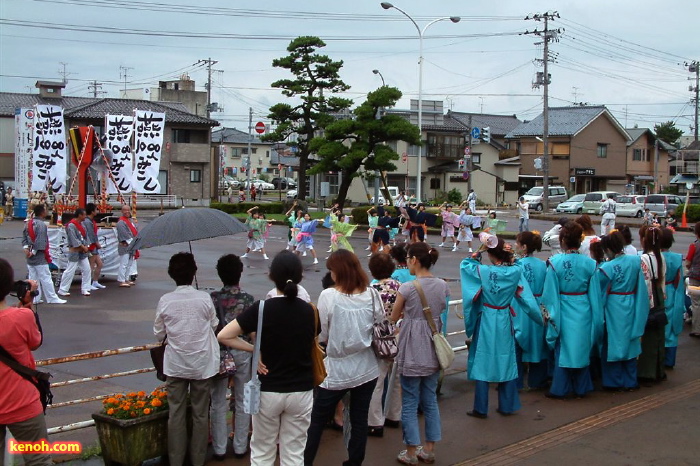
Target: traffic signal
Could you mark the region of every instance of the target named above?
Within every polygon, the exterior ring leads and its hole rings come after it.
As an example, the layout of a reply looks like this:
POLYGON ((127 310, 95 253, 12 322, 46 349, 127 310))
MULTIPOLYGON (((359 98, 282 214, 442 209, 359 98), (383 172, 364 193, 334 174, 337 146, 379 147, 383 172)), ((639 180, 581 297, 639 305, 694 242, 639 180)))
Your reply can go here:
POLYGON ((481 129, 481 136, 482 140, 486 143, 489 143, 491 138, 490 137, 490 127, 485 127, 481 129))
POLYGON ((464 170, 466 166, 465 160, 464 159, 460 159, 458 162, 459 168, 460 170, 464 170))

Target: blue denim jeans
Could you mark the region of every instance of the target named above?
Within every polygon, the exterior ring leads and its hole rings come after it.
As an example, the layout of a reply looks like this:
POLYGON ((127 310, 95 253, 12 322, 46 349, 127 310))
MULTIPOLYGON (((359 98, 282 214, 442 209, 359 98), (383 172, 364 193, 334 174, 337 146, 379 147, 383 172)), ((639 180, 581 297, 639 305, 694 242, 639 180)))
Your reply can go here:
POLYGON ((413 446, 421 445, 420 432, 417 414, 419 403, 424 413, 426 442, 436 442, 441 440, 441 426, 440 415, 437 402, 437 387, 440 371, 436 371, 433 375, 418 377, 400 376, 402 391, 402 413, 401 417, 403 432, 403 440, 406 445, 413 446))
POLYGON ((528 231, 529 231, 529 218, 520 218, 519 221, 519 232, 528 231))

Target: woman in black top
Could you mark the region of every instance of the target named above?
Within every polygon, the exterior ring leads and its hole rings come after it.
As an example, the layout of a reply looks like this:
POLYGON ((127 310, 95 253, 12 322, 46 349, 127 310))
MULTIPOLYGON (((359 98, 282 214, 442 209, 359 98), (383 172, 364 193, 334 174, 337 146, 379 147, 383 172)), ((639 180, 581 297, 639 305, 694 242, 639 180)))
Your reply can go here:
MULTIPOLYGON (((282 250, 272 261, 269 277, 285 296, 265 301, 261 336, 259 373, 261 385, 260 412, 253 416, 253 435, 251 441, 251 465, 274 465, 278 443, 282 464, 303 464, 303 455, 313 402, 313 377, 311 361, 311 352, 315 337, 315 314, 311 305, 297 297, 297 285, 302 279, 302 263, 294 253, 282 250)), ((220 342, 230 347, 252 352, 255 346, 237 337, 242 334, 256 332, 259 306, 259 300, 221 330, 218 337, 220 342)))

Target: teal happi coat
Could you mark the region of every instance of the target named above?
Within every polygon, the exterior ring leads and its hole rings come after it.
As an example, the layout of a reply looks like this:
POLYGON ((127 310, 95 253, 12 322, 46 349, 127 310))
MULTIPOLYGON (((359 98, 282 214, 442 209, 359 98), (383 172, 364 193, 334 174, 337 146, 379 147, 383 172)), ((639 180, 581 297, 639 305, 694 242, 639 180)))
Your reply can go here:
MULTIPOLYGON (((548 358, 549 351, 546 345, 544 333, 545 328, 540 317, 536 320, 531 319, 526 312, 521 310, 516 300, 514 300, 513 305, 516 315, 514 319, 515 335, 518 344, 523 351, 522 356, 522 361, 527 362, 538 363, 548 358)), ((533 257, 525 257, 516 261, 516 266, 521 269, 522 275, 527 282, 539 306, 543 292, 546 270, 546 262, 540 259, 533 257)))
POLYGON ((641 269, 641 261, 640 256, 622 255, 600 265, 598 274, 601 288, 604 313, 605 327, 607 331, 607 362, 626 361, 637 357, 641 352, 641 336, 643 335, 649 311, 649 301, 643 273, 641 269))
POLYGON ((461 282, 466 335, 473 338, 468 357, 468 375, 470 379, 491 382, 505 382, 517 378, 517 370, 513 319, 514 309, 511 305, 515 298, 520 312, 524 312, 536 319, 542 319, 539 307, 519 267, 513 266, 504 266, 482 265, 476 260, 469 258, 461 262, 461 282))
POLYGON ((661 253, 665 259, 666 265, 666 297, 665 304, 668 323, 665 328, 665 347, 674 347, 678 346, 678 338, 683 328, 684 321, 683 317, 685 310, 685 281, 683 271, 682 254, 666 251, 661 253))
POLYGON ((589 257, 575 253, 553 255, 548 261, 542 300, 550 316, 546 331, 546 340, 552 350, 560 343, 559 368, 583 368, 588 366, 594 342, 601 340, 603 326, 603 315, 596 262, 589 257))

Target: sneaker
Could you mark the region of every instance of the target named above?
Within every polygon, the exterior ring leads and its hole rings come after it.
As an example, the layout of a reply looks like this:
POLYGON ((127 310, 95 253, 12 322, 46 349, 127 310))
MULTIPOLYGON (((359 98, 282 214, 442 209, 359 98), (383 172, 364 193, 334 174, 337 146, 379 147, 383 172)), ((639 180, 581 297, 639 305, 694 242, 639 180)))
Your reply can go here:
POLYGON ((327 253, 331 253, 332 251, 332 247, 328 249, 327 252, 327 253))
POLYGON ((241 256, 239 257, 243 258, 247 258, 248 256, 248 254, 246 253, 241 256))
POLYGON ((371 251, 367 256, 367 257, 371 257, 373 254, 371 251))
POLYGON ((91 296, 91 293, 88 291, 85 291, 81 293, 83 296, 91 296))
POLYGON ((470 253, 474 252, 473 251, 471 247, 468 249, 469 254, 470 253))
POLYGON ((104 289, 107 287, 101 284, 97 281, 93 281, 92 286, 98 289, 104 289))
POLYGON ((70 292, 65 292, 61 290, 60 290, 56 293, 60 296, 70 296, 70 292))
POLYGON ((288 244, 285 249, 288 250, 290 249, 290 247, 288 244))
POLYGON ((459 248, 456 246, 455 245, 452 249, 452 252, 458 251, 459 248))
POLYGON ((60 299, 56 299, 58 300, 48 302, 48 304, 64 304, 68 302, 67 300, 62 299, 58 298, 60 299))
POLYGON ((411 457, 408 454, 407 450, 402 450, 397 457, 397 461, 400 463, 408 465, 416 465, 418 464, 418 460, 417 456, 411 457))
POLYGON ((417 459, 424 463, 429 464, 431 464, 435 462, 435 456, 434 452, 426 452, 423 448, 422 446, 418 446, 416 450, 416 455, 417 459))
POLYGON ((318 264, 319 262, 317 258, 315 258, 313 262, 313 264, 318 264))
POLYGON ((90 289, 90 291, 96 291, 100 289, 100 288, 97 287, 93 284, 90 289))
POLYGON ((371 250, 371 246, 368 246, 368 247, 364 249, 367 251, 371 250))
POLYGON ((305 250, 302 255, 302 257, 306 257, 307 256, 307 252, 305 250))
POLYGON ((267 254, 263 254, 263 256, 265 260, 269 260, 269 256, 268 258, 267 254))
POLYGON ((44 301, 40 299, 32 302, 34 303, 32 304, 36 305, 43 304, 44 302, 44 301))
POLYGON ((444 243, 441 243, 437 246, 439 247, 443 247, 444 245, 444 243))

